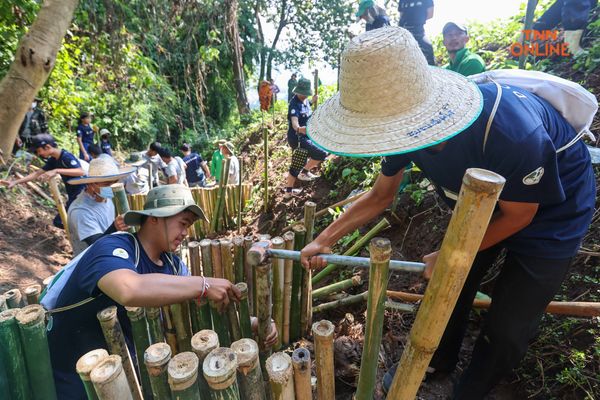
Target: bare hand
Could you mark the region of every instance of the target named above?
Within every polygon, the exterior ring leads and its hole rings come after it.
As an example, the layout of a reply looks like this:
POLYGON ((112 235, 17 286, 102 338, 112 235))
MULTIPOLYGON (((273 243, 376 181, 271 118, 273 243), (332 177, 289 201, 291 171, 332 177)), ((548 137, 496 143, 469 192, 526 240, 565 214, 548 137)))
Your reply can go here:
POLYGON ((428 280, 430 279, 434 271, 435 264, 437 260, 439 254, 439 250, 435 252, 431 253, 423 257, 423 261, 425 264, 425 268, 423 274, 424 278, 428 280))
POLYGON ((0 185, 2 185, 6 186, 10 189, 14 186, 13 181, 5 180, 0 180, 0 185))
POLYGON ((220 278, 205 278, 210 287, 207 290, 206 297, 216 303, 218 310, 223 311, 229 304, 231 299, 232 300, 239 302, 241 295, 239 289, 228 280, 220 278))
POLYGON ((129 225, 125 224, 123 215, 118 215, 115 220, 113 224, 114 224, 116 230, 119 231, 125 231, 129 229, 129 225))
MULTIPOLYGON (((271 327, 269 335, 265 339, 264 343, 265 347, 272 347, 277 342, 278 336, 278 332, 277 327, 274 321, 271 322, 271 327)), ((251 317, 251 326, 252 332, 256 335, 258 335, 258 317, 251 317)))
POLYGON ((316 239, 314 241, 305 246, 301 251, 301 262, 304 268, 309 269, 317 269, 324 268, 328 263, 320 257, 313 257, 317 254, 326 253, 331 253, 331 248, 320 243, 316 239))
POLYGON ((57 175, 57 174, 56 170, 50 170, 48 171, 46 171, 42 176, 41 174, 40 178, 45 181, 50 181, 53 177, 57 175))
POLYGON ((90 161, 90 157, 88 153, 84 153, 83 156, 84 156, 84 160, 86 161, 90 161))
POLYGON ((318 94, 314 94, 316 95, 313 95, 312 99, 312 103, 315 104, 318 100, 318 94))
POLYGON ((298 134, 302 134, 305 135, 306 133, 306 127, 299 127, 297 131, 298 134))

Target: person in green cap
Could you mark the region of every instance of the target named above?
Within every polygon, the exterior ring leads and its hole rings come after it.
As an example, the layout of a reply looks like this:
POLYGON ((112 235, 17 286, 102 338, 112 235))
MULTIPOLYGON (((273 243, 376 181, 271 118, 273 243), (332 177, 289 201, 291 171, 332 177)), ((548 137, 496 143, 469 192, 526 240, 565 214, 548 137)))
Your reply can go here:
MULTIPOLYGON (((304 157, 300 160, 294 160, 295 156, 293 158, 286 181, 285 194, 289 196, 294 192, 294 186, 297 179, 308 181, 318 178, 310 170, 314 168, 318 168, 321 163, 329 154, 317 147, 306 135, 306 125, 312 113, 311 106, 312 103, 307 99, 312 96, 312 102, 317 101, 317 95, 312 95, 311 81, 305 78, 301 77, 294 91, 294 96, 289 103, 288 110, 288 121, 289 125, 287 137, 288 143, 293 151, 299 148, 305 149, 308 159, 304 157)), ((302 154, 298 152, 295 154, 302 154)))
POLYGON ((223 308, 233 301, 240 301, 240 292, 231 282, 225 279, 190 275, 183 261, 174 254, 187 235, 188 229, 196 220, 205 218, 203 211, 196 205, 189 188, 178 184, 157 186, 149 192, 143 210, 127 212, 124 216, 125 224, 139 227, 137 234, 117 233, 104 236, 95 242, 64 268, 64 272, 53 281, 40 301, 52 314, 52 321, 49 325, 48 340, 58 399, 79 399, 86 398, 83 386, 75 369, 78 358, 92 349, 106 348, 106 343, 96 315, 100 311, 111 306, 117 306, 118 318, 131 350, 131 326, 124 307, 157 307, 185 302, 189 300, 206 298, 223 308))
POLYGON ((210 171, 211 175, 215 178, 217 184, 219 182, 221 175, 222 162, 223 158, 223 154, 222 150, 223 146, 227 141, 223 139, 219 139, 217 142, 218 148, 213 153, 211 161, 210 171))
POLYGON ((469 39, 468 32, 466 26, 462 24, 454 22, 447 22, 443 28, 443 42, 449 54, 450 62, 445 68, 466 76, 477 74, 485 71, 485 63, 479 55, 472 53, 465 47, 469 39))
POLYGON ((357 18, 362 19, 366 21, 366 31, 368 31, 386 26, 390 26, 390 20, 386 13, 385 9, 376 5, 373 0, 361 0, 359 4, 359 8, 355 15, 357 18))

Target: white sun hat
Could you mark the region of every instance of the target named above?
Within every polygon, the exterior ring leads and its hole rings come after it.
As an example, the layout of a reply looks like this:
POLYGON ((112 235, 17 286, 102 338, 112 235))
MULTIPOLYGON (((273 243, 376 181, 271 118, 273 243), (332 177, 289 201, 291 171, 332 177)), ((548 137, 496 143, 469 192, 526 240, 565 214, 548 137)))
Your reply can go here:
POLYGON ((429 67, 416 41, 408 31, 399 27, 385 27, 364 33, 352 39, 346 46, 341 56, 339 92, 320 106, 308 122, 307 134, 314 142, 325 150, 337 154, 356 157, 382 156, 411 152, 437 144, 459 133, 471 125, 481 112, 483 104, 482 94, 476 84, 457 73, 437 67, 429 67))
POLYGON ((89 164, 89 170, 86 176, 70 179, 68 183, 73 185, 77 185, 93 183, 117 181, 122 179, 136 171, 136 167, 119 168, 112 159, 100 157, 92 160, 89 164))

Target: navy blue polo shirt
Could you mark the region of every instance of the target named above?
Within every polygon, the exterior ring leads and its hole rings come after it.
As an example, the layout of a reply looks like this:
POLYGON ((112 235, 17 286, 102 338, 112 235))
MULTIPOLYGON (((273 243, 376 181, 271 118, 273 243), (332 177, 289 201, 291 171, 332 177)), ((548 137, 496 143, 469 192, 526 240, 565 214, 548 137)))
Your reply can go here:
POLYGON ((204 175, 204 173, 201 168, 203 161, 202 157, 198 153, 193 152, 188 155, 182 158, 184 162, 187 166, 186 171, 186 178, 189 184, 199 182, 204 175))
POLYGON ((366 26, 366 31, 370 31, 376 29, 386 26, 390 26, 390 21, 388 16, 384 15, 379 15, 374 19, 373 23, 367 23, 366 26))
POLYGON ((83 143, 86 150, 87 151, 88 146, 94 142, 94 132, 91 126, 89 125, 84 125, 80 124, 77 128, 77 137, 81 137, 82 139, 82 143, 83 143))
POLYGON ((399 22, 399 26, 409 30, 412 34, 423 35, 424 33, 424 25, 427 20, 427 9, 434 6, 433 0, 399 0, 398 10, 401 14, 399 22))
POLYGON ((506 248, 521 254, 553 259, 568 258, 575 255, 588 228, 594 211, 595 191, 595 181, 589 153, 581 140, 557 155, 556 150, 566 144, 575 136, 576 132, 549 103, 535 95, 520 88, 503 85, 501 101, 490 130, 484 153, 483 144, 485 128, 497 94, 496 86, 492 83, 480 85, 484 100, 483 112, 470 127, 447 141, 445 146, 438 154, 429 149, 398 155, 383 157, 382 172, 385 176, 394 176, 412 160, 434 183, 441 197, 453 208, 466 169, 474 167, 491 170, 506 178, 506 183, 500 197, 503 201, 539 203, 539 209, 530 224, 504 241, 506 248))
POLYGON ((104 154, 109 154, 107 155, 112 156, 112 148, 110 142, 107 140, 102 140, 100 144, 101 149, 104 154))
MULTIPOLYGON (((152 262, 140 244, 140 260, 135 270, 135 245, 132 236, 125 234, 113 234, 101 238, 92 245, 82 257, 58 299, 55 307, 62 307, 74 304, 90 297, 96 297, 93 301, 73 309, 53 314, 52 323, 48 336, 52 364, 59 399, 85 399, 85 391, 75 368, 77 360, 88 351, 99 348, 106 348, 106 344, 96 315, 100 311, 115 304, 118 308, 118 317, 131 353, 134 349, 130 323, 124 308, 99 290, 97 283, 102 277, 110 272, 121 269, 129 269, 142 274, 155 273, 175 274, 174 269, 164 252, 161 256, 164 266, 159 266, 152 262)), ((177 256, 173 256, 173 264, 179 267, 179 275, 188 275, 187 269, 177 256)))
MULTIPOLYGON (((50 157, 42 168, 43 170, 48 171, 56 169, 71 169, 82 168, 78 158, 66 150, 62 149, 59 159, 57 159, 50 157)), ((60 175, 65 185, 66 192, 70 201, 74 200, 83 189, 85 185, 71 185, 67 183, 67 181, 74 178, 73 176, 60 175)))
POLYGON ((289 123, 287 139, 288 137, 288 142, 292 148, 296 148, 298 145, 298 138, 296 133, 292 126, 291 117, 298 117, 298 122, 300 127, 306 126, 309 119, 312 114, 312 110, 309 103, 307 98, 303 103, 299 98, 295 95, 290 101, 288 107, 288 125, 289 123))

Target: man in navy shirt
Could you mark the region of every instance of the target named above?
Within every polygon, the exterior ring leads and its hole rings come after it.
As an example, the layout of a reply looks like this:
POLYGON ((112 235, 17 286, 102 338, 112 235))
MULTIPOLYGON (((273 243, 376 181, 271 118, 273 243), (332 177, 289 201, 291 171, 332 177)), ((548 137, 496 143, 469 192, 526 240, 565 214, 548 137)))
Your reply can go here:
POLYGON ((183 158, 183 162, 187 165, 186 172, 186 177, 189 187, 204 187, 205 183, 206 177, 210 178, 210 172, 207 166, 207 164, 198 153, 192 152, 190 144, 185 143, 180 148, 184 157, 183 158))
MULTIPOLYGON (((453 208, 466 169, 475 167, 493 171, 506 178, 506 184, 440 344, 430 364, 430 371, 452 372, 456 365, 471 306, 481 281, 503 249, 508 250, 492 294, 492 304, 473 350, 471 361, 455 387, 453 399, 482 399, 500 379, 516 367, 524 355, 547 305, 558 290, 588 228, 594 211, 595 181, 590 158, 584 143, 577 141, 568 146, 577 133, 548 102, 521 88, 491 83, 478 86, 456 73, 438 68, 428 68, 405 30, 394 28, 361 35, 348 45, 341 59, 354 62, 341 65, 340 95, 334 97, 317 110, 309 125, 309 133, 314 142, 333 152, 358 156, 383 155, 382 170, 373 188, 302 250, 302 265, 315 267, 325 265, 315 254, 327 252, 340 238, 376 217, 391 203, 402 180, 404 167, 412 161, 435 183, 439 196, 453 208), (388 87, 389 95, 372 92, 358 82, 342 79, 362 70, 365 79, 375 88, 388 87), (389 53, 387 64, 373 66, 368 60, 389 53), (361 90, 362 96, 352 97, 361 90)), ((435 252, 424 257, 427 279, 431 274, 437 256, 435 252)), ((384 389, 390 388, 395 367, 384 376, 384 389)))
POLYGON ((48 334, 48 339, 58 398, 65 400, 86 398, 83 386, 75 368, 77 360, 88 351, 107 347, 96 316, 97 312, 116 304, 118 308, 118 317, 129 345, 129 349, 133 349, 131 327, 123 306, 156 307, 206 297, 223 308, 232 300, 239 301, 240 292, 232 283, 225 279, 190 276, 186 267, 173 253, 186 237, 188 229, 198 218, 204 218, 203 212, 195 203, 189 189, 181 185, 165 185, 150 190, 144 211, 131 211, 125 214, 125 222, 129 225, 140 225, 137 235, 117 234, 105 236, 98 240, 83 254, 58 297, 54 309, 67 307, 69 309, 52 313, 52 322, 48 334), (69 307, 87 299, 90 300, 81 306, 69 307))
POLYGON ((432 44, 425 35, 424 26, 427 20, 432 19, 434 12, 434 5, 433 0, 399 0, 398 9, 400 15, 399 26, 408 30, 417 41, 421 50, 426 58, 429 65, 435 65, 435 59, 432 44))
MULTIPOLYGON (((48 134, 41 134, 32 137, 31 142, 30 151, 35 153, 39 157, 46 161, 43 167, 24 177, 13 181, 2 181, 10 188, 22 183, 25 183, 40 178, 48 180, 59 174, 63 180, 68 198, 65 206, 68 212, 69 207, 84 187, 78 186, 68 185, 67 181, 72 178, 86 175, 78 159, 72 154, 63 149, 59 149, 54 138, 48 134)), ((57 213, 53 221, 54 225, 63 229, 61 218, 57 213)))
POLYGON ((94 144, 94 136, 95 132, 91 126, 92 115, 87 112, 83 112, 79 118, 79 123, 77 129, 77 141, 79 146, 80 152, 80 158, 86 161, 91 161, 91 157, 87 151, 90 145, 94 144))

